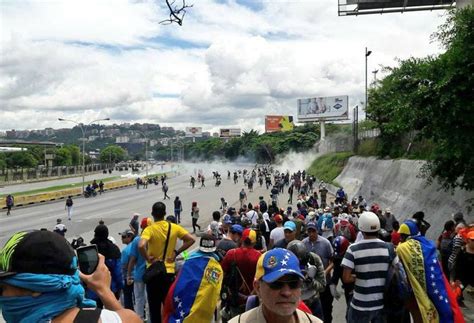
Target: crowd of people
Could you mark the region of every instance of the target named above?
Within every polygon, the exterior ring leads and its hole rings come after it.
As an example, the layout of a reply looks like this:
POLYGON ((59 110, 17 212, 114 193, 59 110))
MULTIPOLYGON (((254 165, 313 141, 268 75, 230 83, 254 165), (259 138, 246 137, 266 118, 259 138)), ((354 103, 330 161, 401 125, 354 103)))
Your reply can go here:
MULTIPOLYGON (((30 315, 58 323, 60 318, 72 318, 94 313, 93 319, 83 322, 95 322, 99 316, 103 322, 133 322, 141 320, 151 322, 333 322, 333 303, 341 298, 342 289, 346 305, 345 320, 351 322, 465 322, 461 310, 464 293, 474 293, 474 280, 470 271, 474 264, 474 224, 465 222, 463 214, 458 212, 447 222, 435 243, 425 237, 427 230, 434 230, 426 220, 423 212, 417 212, 400 223, 389 207, 384 209, 376 203, 369 204, 362 196, 349 200, 342 187, 335 194, 335 201, 331 198, 326 186, 304 172, 282 173, 263 167, 248 171, 228 172, 227 178, 237 184, 241 177, 250 193, 255 182, 269 191, 269 199, 262 196, 251 202, 245 188, 239 191, 238 202, 230 206, 225 199, 221 198, 220 208, 212 213, 212 220, 207 228, 198 224, 199 212, 198 202, 193 202, 191 208, 193 233, 180 226, 183 206, 179 197, 175 197, 172 210, 168 213, 163 201, 152 204, 151 217, 134 214, 127 228, 120 235, 124 247, 122 252, 114 242, 105 223, 101 222, 94 230, 94 238, 90 243, 95 244, 101 256, 97 273, 86 275, 79 273, 72 249, 84 245, 84 241, 74 241, 71 247, 62 236, 65 228, 59 220, 54 232, 36 231, 37 241, 22 253, 16 254, 30 233, 16 233, 0 252, 0 306, 8 322, 15 322, 21 313, 18 308, 28 307, 30 315), (36 283, 52 274, 61 274, 71 284, 61 289, 51 282, 51 291, 68 295, 67 302, 48 312, 39 305, 59 300, 50 296, 49 285, 36 283), (46 265, 33 272, 27 271, 15 257, 25 262, 67 263, 67 270, 55 272, 46 265), (51 239, 61 246, 61 252, 45 256, 37 249, 51 239), (280 207, 283 191, 288 192, 288 203, 295 197, 296 207, 280 207), (32 296, 36 302, 26 306, 32 296), (86 311, 87 307, 104 310, 86 311), (190 251, 198 238, 198 246, 190 251)), ((201 187, 206 187, 200 175, 201 187)))

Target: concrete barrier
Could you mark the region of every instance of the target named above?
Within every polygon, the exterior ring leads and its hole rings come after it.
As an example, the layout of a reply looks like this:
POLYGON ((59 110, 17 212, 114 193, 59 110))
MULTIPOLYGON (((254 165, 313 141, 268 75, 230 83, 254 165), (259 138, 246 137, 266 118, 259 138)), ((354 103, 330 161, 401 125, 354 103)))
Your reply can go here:
MULTIPOLYGON (((15 204, 14 207, 22 206, 56 200, 65 198, 69 196, 82 196, 82 187, 66 189, 52 192, 42 193, 30 195, 14 196, 15 200, 15 204)), ((122 188, 136 185, 136 182, 134 178, 130 178, 126 179, 123 179, 111 182, 104 183, 104 191, 118 189, 122 188)), ((0 209, 6 209, 6 201, 4 197, 0 202, 0 209)), ((171 178, 177 174, 174 172, 168 172, 166 177, 171 178)))

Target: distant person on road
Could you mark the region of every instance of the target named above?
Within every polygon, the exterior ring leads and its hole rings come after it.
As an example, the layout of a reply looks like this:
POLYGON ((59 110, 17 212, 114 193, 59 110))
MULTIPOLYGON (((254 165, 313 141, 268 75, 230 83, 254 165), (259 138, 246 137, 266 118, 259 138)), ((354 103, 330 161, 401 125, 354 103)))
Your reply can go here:
POLYGON ((195 202, 192 202, 191 213, 192 220, 193 232, 194 234, 196 231, 196 226, 201 232, 201 228, 200 225, 197 224, 199 217, 199 207, 197 206, 197 202, 193 201, 195 202))
POLYGON ((164 194, 164 200, 168 198, 169 200, 170 198, 167 193, 169 188, 168 187, 167 183, 165 181, 162 186, 162 190, 164 194))
POLYGON ((242 188, 242 189, 239 193, 240 208, 242 208, 245 203, 247 199, 247 195, 244 188, 242 188))
POLYGON ((177 223, 179 224, 181 223, 180 219, 180 215, 183 210, 182 205, 182 203, 178 196, 176 196, 174 202, 174 212, 177 223))
POLYGON ((73 207, 73 203, 72 196, 68 196, 65 203, 65 210, 67 210, 68 220, 71 220, 72 216, 73 207))
POLYGON ((319 193, 321 200, 321 208, 322 208, 326 207, 327 203, 326 201, 327 199, 327 195, 328 191, 325 185, 324 185, 320 188, 319 193))
POLYGON ((104 191, 104 183, 101 179, 98 185, 99 187, 99 194, 102 194, 104 191))
POLYGON ((14 198, 10 193, 6 198, 7 214, 6 214, 7 216, 11 214, 11 210, 14 205, 14 198))
POLYGON ((205 187, 205 179, 204 175, 201 175, 201 179, 200 177, 201 183, 201 187, 199 188, 205 187))
POLYGON ((66 226, 63 224, 62 223, 62 219, 58 218, 57 220, 57 224, 55 226, 53 230, 53 232, 55 232, 59 234, 64 237, 67 230, 66 226))

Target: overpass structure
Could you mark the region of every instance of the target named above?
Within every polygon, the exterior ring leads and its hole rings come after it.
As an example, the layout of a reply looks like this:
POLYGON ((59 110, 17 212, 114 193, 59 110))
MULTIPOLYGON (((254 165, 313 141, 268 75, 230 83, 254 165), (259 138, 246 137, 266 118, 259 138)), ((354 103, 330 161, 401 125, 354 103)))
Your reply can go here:
POLYGON ((472 0, 396 0, 338 0, 338 15, 341 16, 362 15, 371 14, 396 13, 400 13, 414 11, 427 11, 448 9, 456 7, 461 7, 472 3, 472 0))
POLYGON ((0 140, 0 146, 3 148, 7 148, 12 146, 23 145, 33 145, 49 147, 56 147, 64 145, 62 144, 64 143, 59 143, 48 141, 30 141, 18 140, 12 139, 14 140, 0 140))

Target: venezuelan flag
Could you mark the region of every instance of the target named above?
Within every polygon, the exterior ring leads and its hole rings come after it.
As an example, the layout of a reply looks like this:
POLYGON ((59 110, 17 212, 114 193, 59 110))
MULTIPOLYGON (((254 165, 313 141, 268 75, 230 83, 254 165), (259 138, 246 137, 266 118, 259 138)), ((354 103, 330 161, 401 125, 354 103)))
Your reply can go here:
POLYGON ((407 241, 400 244, 396 249, 397 253, 403 264, 416 299, 424 323, 463 323, 465 322, 455 297, 446 278, 443 273, 439 262, 437 258, 436 248, 432 242, 428 240, 423 236, 412 236, 407 241))
POLYGON ((168 293, 164 308, 164 322, 174 323, 183 322, 207 323, 211 321, 220 295, 223 277, 223 271, 218 261, 211 257, 198 257, 188 259, 184 264, 174 283, 172 285, 168 293))

